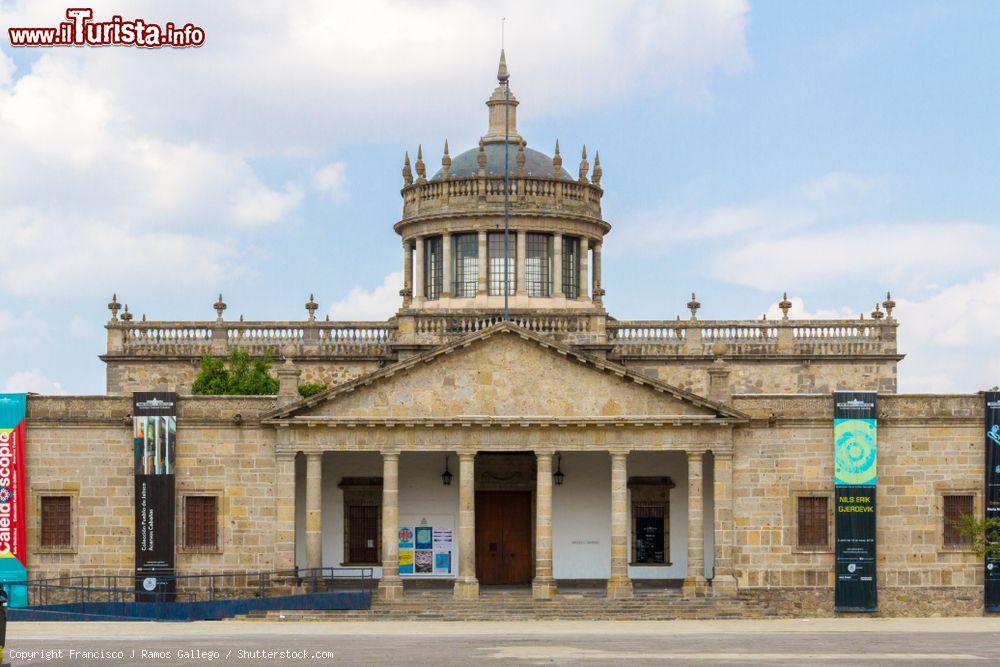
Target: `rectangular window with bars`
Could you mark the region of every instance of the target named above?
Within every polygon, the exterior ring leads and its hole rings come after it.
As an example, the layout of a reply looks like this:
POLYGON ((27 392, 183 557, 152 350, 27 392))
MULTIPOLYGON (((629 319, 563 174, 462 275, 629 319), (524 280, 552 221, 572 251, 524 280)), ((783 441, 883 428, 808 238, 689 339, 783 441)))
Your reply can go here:
POLYGON ((380 560, 379 550, 380 544, 380 531, 379 527, 381 510, 380 506, 367 504, 365 505, 350 505, 345 507, 345 511, 348 528, 348 562, 354 564, 378 564, 380 560))
POLYGON ((802 496, 797 498, 797 544, 799 548, 808 549, 820 549, 829 547, 829 499, 825 496, 802 496))
POLYGON ((551 295, 552 275, 552 236, 548 234, 536 234, 528 233, 526 237, 526 289, 529 297, 547 297, 551 295))
MULTIPOLYGON (((504 233, 489 233, 488 238, 488 284, 489 294, 493 296, 504 296, 504 233)), ((513 233, 509 235, 507 257, 508 294, 514 296, 516 289, 516 256, 517 236, 513 233)))
POLYGON ((427 300, 439 300, 443 286, 443 241, 441 236, 424 239, 424 295, 427 300))
POLYGON ((669 533, 668 524, 669 516, 668 503, 634 502, 632 506, 633 538, 632 551, 632 562, 638 564, 664 564, 668 563, 669 547, 669 533))
POLYGON ((184 544, 185 548, 214 549, 218 547, 217 530, 218 510, 218 498, 214 496, 186 496, 184 503, 184 544))
POLYGON ((468 298, 476 296, 478 281, 478 234, 457 234, 453 236, 453 296, 459 298, 468 298))
POLYGON ((562 240, 562 289, 566 298, 571 299, 575 299, 579 298, 580 250, 580 240, 576 237, 568 237, 564 236, 562 240))
POLYGON ((972 536, 964 535, 957 528, 962 522, 963 517, 974 515, 974 495, 944 495, 943 500, 943 544, 952 547, 963 547, 972 545, 972 536))
POLYGON ((41 496, 41 517, 40 546, 44 548, 67 548, 72 546, 71 500, 71 496, 41 496))

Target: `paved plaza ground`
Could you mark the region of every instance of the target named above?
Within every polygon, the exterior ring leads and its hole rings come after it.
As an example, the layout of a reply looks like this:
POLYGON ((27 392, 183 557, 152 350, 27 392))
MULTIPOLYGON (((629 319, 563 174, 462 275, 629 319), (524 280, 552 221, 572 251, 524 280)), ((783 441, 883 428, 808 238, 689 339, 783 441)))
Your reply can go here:
POLYGON ((632 622, 628 621, 482 622, 264 622, 238 621, 177 623, 12 623, 8 630, 8 659, 14 665, 147 665, 244 664, 250 665, 339 664, 351 665, 576 664, 655 664, 669 661, 678 664, 742 665, 747 664, 912 664, 929 665, 1000 664, 1000 618, 951 618, 943 619, 828 619, 816 620, 632 622))

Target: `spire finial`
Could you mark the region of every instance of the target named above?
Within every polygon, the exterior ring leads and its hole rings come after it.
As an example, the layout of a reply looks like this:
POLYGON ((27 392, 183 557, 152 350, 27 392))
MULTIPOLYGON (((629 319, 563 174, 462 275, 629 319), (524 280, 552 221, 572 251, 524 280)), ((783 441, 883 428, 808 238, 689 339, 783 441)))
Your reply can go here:
POLYGON ((123 313, 120 318, 122 321, 129 322, 133 319, 133 315, 129 310, 128 304, 125 304, 123 313))
POLYGON ((587 173, 589 170, 589 162, 587 161, 586 148, 585 144, 583 147, 581 161, 579 167, 579 181, 582 183, 587 181, 587 173))
POLYGON ((505 51, 502 47, 501 51, 499 64, 497 77, 500 84, 506 83, 509 79, 509 73, 506 62, 505 55, 505 51))
POLYGON ((526 159, 525 148, 526 142, 522 139, 518 144, 518 150, 516 160, 518 177, 523 177, 525 174, 525 165, 526 159))
POLYGON ((792 308, 792 304, 788 298, 787 292, 784 292, 782 300, 778 304, 779 309, 782 311, 783 315, 782 320, 788 320, 788 311, 792 308))
POLYGON ((402 174, 404 181, 404 185, 407 186, 411 185, 413 182, 413 172, 412 174, 410 159, 407 151, 405 154, 404 165, 402 170, 402 174))
POLYGON ((695 292, 692 292, 691 297, 691 301, 687 303, 687 307, 691 312, 691 320, 697 320, 696 314, 701 306, 700 302, 696 298, 695 292))
POLYGON ((417 179, 418 184, 426 182, 426 169, 422 157, 422 145, 418 144, 418 149, 417 158, 415 163, 415 167, 418 178, 417 179))
POLYGON ((892 298, 890 292, 887 292, 886 299, 882 304, 885 310, 887 320, 893 320, 892 312, 896 305, 896 302, 892 298))
POLYGON ((480 177, 481 176, 485 176, 487 164, 487 156, 485 150, 485 145, 483 140, 481 137, 479 143, 479 148, 477 156, 477 164, 480 177))
POLYGON ((560 153, 559 140, 556 138, 555 151, 552 159, 553 169, 553 178, 561 178, 562 160, 560 153))
POLYGON ((871 318, 877 321, 883 319, 885 315, 880 308, 880 304, 876 302, 874 309, 871 314, 871 318))
POLYGON ((107 307, 111 312, 111 320, 113 321, 118 320, 118 313, 121 308, 121 304, 117 301, 117 297, 116 293, 114 293, 111 302, 108 303, 107 307))
POLYGON ((441 162, 442 166, 441 172, 443 179, 447 180, 450 176, 450 169, 452 162, 449 152, 448 140, 445 138, 444 151, 441 162))
POLYGON ((315 302, 312 292, 309 296, 309 301, 304 305, 309 315, 309 321, 315 321, 315 313, 319 306, 319 304, 315 302))
POLYGON ((600 162, 599 151, 595 151, 595 159, 592 177, 592 180, 595 185, 599 185, 603 174, 600 162))
POLYGON ((227 308, 227 304, 223 301, 223 297, 221 293, 219 293, 218 300, 213 306, 217 313, 217 320, 221 322, 223 319, 223 313, 227 308))

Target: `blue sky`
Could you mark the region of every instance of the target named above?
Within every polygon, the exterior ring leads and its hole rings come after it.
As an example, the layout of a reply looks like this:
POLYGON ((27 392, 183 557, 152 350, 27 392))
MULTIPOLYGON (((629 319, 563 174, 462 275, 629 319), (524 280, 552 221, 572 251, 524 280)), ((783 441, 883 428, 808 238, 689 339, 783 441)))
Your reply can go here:
MULTIPOLYGON (((520 100, 519 129, 532 147, 549 153, 558 136, 568 170, 574 172, 582 143, 602 153, 605 216, 614 227, 605 244, 606 306, 618 318, 674 318, 695 289, 705 318, 758 318, 788 290, 799 316, 857 317, 892 289, 901 326, 900 391, 970 392, 1000 383, 999 270, 1000 79, 997 73, 1000 9, 991 2, 716 2, 582 4, 578 3, 300 3, 292 15, 279 4, 246 7, 221 3, 95 3, 95 14, 195 22, 206 28, 206 46, 183 51, 112 48, 22 50, 0 39, 0 223, 6 263, 0 273, 0 389, 90 394, 102 392, 105 306, 112 292, 151 319, 208 319, 221 290, 235 319, 300 318, 310 291, 333 318, 380 318, 396 309, 401 253, 392 225, 399 217, 402 155, 423 143, 429 171, 435 168, 446 136, 454 154, 473 145, 486 126, 485 100, 495 84, 499 16, 506 16, 511 87, 520 100)), ((56 24, 66 5, 0 2, 0 27, 56 24)))

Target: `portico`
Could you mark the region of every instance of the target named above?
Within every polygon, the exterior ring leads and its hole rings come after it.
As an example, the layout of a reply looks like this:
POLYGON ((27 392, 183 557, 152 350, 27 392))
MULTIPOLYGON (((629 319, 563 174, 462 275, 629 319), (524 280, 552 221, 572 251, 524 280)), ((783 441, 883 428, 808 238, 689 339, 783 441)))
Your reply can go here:
POLYGON ((731 567, 732 502, 732 426, 747 418, 723 404, 690 394, 590 356, 571 352, 506 323, 433 351, 402 361, 342 387, 276 410, 267 420, 277 429, 277 457, 295 470, 292 487, 277 489, 279 562, 307 567, 349 564, 357 536, 374 514, 361 509, 377 492, 380 545, 364 553, 377 555, 380 595, 388 601, 403 596, 403 579, 436 578, 453 581, 456 598, 475 598, 486 581, 504 583, 503 574, 530 586, 536 599, 554 596, 559 581, 603 581, 609 598, 631 597, 634 580, 682 580, 686 596, 736 592, 731 567), (436 547, 405 542, 406 530, 424 525, 441 539, 436 547), (508 393, 503 385, 544 362, 548 375, 508 393), (442 481, 446 465, 453 479, 442 481))

